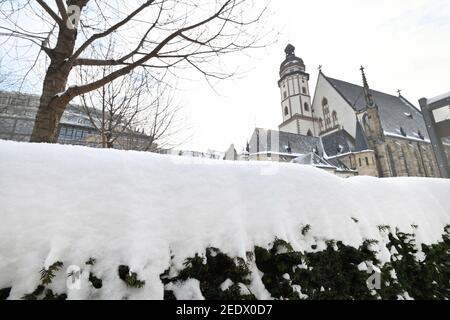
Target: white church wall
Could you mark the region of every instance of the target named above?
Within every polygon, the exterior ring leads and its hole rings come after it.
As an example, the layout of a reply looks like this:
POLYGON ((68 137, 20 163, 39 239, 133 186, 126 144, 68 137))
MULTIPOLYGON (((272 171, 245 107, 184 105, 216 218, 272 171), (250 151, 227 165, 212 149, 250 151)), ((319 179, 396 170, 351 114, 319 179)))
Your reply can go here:
POLYGON ((330 83, 324 78, 323 74, 320 73, 318 81, 315 95, 313 103, 313 107, 315 112, 315 116, 324 119, 324 117, 322 105, 322 101, 324 97, 328 100, 328 102, 330 109, 330 116, 334 110, 337 112, 339 124, 351 135, 355 138, 356 132, 356 122, 355 113, 354 109, 350 106, 348 104, 330 83))

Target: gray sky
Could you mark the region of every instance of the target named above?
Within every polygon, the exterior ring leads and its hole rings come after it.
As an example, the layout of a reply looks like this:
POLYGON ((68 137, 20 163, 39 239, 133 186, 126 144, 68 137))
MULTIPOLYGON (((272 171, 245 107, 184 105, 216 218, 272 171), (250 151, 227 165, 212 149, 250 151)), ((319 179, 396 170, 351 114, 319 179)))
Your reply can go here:
POLYGON ((178 99, 185 108, 189 123, 194 131, 194 137, 183 148, 203 151, 208 149, 225 150, 233 142, 240 151, 256 126, 276 129, 281 120, 280 99, 277 83, 279 66, 284 58, 284 48, 289 41, 296 46, 296 54, 304 59, 307 70, 311 75, 310 88, 314 92, 319 64, 326 75, 354 83, 361 84, 360 65, 365 65, 370 88, 394 94, 400 88, 406 98, 417 105, 420 97, 430 97, 450 91, 450 0, 316 0, 312 1, 298 0, 274 0, 271 5, 272 16, 267 20, 271 28, 281 32, 277 43, 266 49, 247 51, 248 57, 227 59, 227 65, 240 67, 241 76, 232 80, 224 81, 215 86, 216 93, 203 81, 180 81, 178 99))

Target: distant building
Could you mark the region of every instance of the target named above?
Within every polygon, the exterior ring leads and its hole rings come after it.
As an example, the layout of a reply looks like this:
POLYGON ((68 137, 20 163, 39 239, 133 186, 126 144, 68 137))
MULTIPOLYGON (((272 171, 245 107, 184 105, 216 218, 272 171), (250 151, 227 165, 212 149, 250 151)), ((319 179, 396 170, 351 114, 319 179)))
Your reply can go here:
POLYGON ((207 152, 195 151, 182 150, 170 149, 164 149, 162 150, 158 150, 157 152, 161 154, 172 155, 180 156, 184 157, 199 158, 217 160, 222 160, 224 157, 224 152, 209 150, 207 152))
MULTIPOLYGON (((30 141, 32 131, 39 104, 40 97, 36 95, 23 94, 11 92, 0 91, 0 139, 19 141, 30 141)), ((94 147, 101 147, 101 138, 81 106, 70 104, 64 113, 59 125, 58 132, 58 143, 63 144, 80 145, 94 147)), ((127 130, 121 134, 114 144, 114 148, 128 150, 142 150, 148 141, 148 138, 143 132, 127 130)), ((91 112, 99 112, 95 110, 91 112)))
MULTIPOLYGON (((378 177, 416 176, 427 177, 440 177, 435 157, 421 111, 400 94, 395 96, 370 89, 365 73, 362 67, 362 86, 335 79, 327 76, 320 70, 313 100, 311 101, 309 82, 310 77, 302 59, 296 56, 294 46, 288 45, 285 50, 286 57, 280 67, 280 78, 278 82, 281 96, 281 109, 283 122, 279 125, 279 131, 259 129, 255 129, 249 144, 248 156, 249 160, 263 160, 314 164, 319 167, 329 165, 335 167, 337 173, 344 172, 347 176, 353 173, 378 177)), ((447 152, 450 157, 450 141, 443 141, 447 152)))

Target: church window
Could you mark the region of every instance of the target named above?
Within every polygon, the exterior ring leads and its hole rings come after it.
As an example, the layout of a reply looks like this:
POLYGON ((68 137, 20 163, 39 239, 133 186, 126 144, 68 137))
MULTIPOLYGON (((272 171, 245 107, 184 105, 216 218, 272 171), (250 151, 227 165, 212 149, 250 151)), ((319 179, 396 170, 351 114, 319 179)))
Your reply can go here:
POLYGON ((320 117, 319 122, 320 131, 323 131, 324 126, 323 121, 322 117, 321 119, 320 117))
POLYGON ((310 129, 309 131, 308 129, 307 136, 311 136, 312 138, 313 135, 310 129))
POLYGON ((335 111, 333 111, 332 115, 333 127, 336 127, 338 125, 338 121, 337 112, 335 111))
POLYGON ((361 158, 357 159, 359 160, 359 165, 361 168, 362 165, 361 158))
POLYGON ((289 111, 288 107, 285 107, 284 112, 286 117, 287 116, 289 115, 289 111))
POLYGON ((304 109, 305 111, 309 111, 309 107, 308 103, 305 103, 304 105, 304 109))
POLYGON ((323 112, 325 120, 325 129, 327 129, 330 127, 331 123, 329 108, 328 102, 327 98, 323 98, 322 102, 323 112))
POLYGON ((302 87, 302 92, 303 94, 307 94, 307 91, 305 87, 302 87))
POLYGON ((367 167, 368 165, 369 167, 369 161, 368 157, 365 157, 367 167))

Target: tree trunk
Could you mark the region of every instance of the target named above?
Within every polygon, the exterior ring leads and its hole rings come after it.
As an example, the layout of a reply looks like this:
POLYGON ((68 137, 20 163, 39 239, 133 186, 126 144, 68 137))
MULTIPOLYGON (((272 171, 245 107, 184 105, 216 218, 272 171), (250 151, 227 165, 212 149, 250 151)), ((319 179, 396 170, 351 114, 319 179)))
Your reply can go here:
POLYGON ((58 124, 68 104, 67 102, 61 100, 58 95, 65 91, 69 74, 72 68, 67 61, 73 53, 77 35, 76 30, 72 30, 62 27, 59 33, 57 43, 54 49, 45 49, 50 58, 50 63, 45 76, 40 103, 31 138, 31 142, 40 142, 55 143, 57 139, 58 124))

